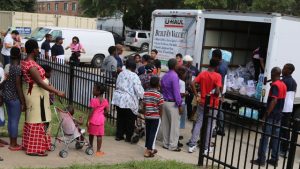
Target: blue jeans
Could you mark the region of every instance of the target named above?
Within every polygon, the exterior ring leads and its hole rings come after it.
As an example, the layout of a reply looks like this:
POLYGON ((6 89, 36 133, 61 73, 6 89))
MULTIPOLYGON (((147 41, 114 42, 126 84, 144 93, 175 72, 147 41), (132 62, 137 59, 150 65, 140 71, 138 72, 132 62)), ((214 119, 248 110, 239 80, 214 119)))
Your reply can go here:
POLYGON ((217 127, 216 125, 217 131, 224 132, 224 112, 221 110, 219 110, 217 114, 217 127))
POLYGON ((185 129, 186 120, 187 116, 187 111, 186 104, 182 104, 183 113, 182 114, 180 118, 180 129, 185 129))
POLYGON ((267 122, 263 127, 263 133, 261 138, 260 141, 258 152, 258 160, 262 162, 265 162, 266 160, 266 155, 269 142, 270 135, 272 135, 269 146, 271 150, 271 159, 277 161, 278 161, 279 140, 278 138, 273 138, 275 137, 279 137, 280 135, 280 127, 279 127, 281 123, 280 120, 275 120, 272 118, 267 118, 266 122, 267 122), (267 124, 268 123, 270 124, 267 124))
POLYGON ((21 112, 21 104, 19 100, 20 99, 15 99, 17 100, 13 100, 5 101, 5 103, 6 107, 8 116, 8 132, 10 137, 13 138, 17 138, 18 134, 18 128, 21 112))

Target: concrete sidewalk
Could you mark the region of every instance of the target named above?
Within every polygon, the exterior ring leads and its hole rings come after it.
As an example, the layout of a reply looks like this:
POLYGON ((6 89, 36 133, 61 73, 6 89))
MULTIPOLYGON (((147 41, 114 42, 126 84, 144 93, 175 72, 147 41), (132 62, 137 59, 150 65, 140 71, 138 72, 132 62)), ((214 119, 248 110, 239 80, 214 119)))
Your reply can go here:
MULTIPOLYGON (((103 157, 89 156, 85 154, 85 147, 81 150, 76 150, 73 143, 70 148, 68 157, 64 159, 58 156, 59 152, 62 148, 62 144, 59 144, 54 152, 49 152, 49 155, 46 157, 34 157, 25 155, 24 151, 13 152, 9 150, 7 146, 3 148, 0 148, 0 156, 5 159, 0 164, 0 168, 8 169, 17 168, 48 168, 67 167, 76 164, 114 164, 127 162, 141 160, 146 160, 143 156, 144 150, 144 141, 142 140, 136 145, 129 144, 123 141, 118 142, 114 140, 114 137, 103 137, 103 151, 107 154, 103 157)), ((188 163, 197 164, 198 153, 190 154, 183 152, 171 152, 162 148, 158 144, 157 148, 159 152, 157 156, 152 159, 163 160, 174 160, 183 162, 188 163)), ((19 138, 19 143, 21 140, 19 138)))

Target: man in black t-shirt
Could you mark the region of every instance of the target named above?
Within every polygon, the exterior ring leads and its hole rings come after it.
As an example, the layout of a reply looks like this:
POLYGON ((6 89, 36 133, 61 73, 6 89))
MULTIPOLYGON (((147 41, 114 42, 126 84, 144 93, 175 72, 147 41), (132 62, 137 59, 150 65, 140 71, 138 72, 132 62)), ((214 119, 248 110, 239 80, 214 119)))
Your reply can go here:
POLYGON ((59 60, 59 62, 64 62, 64 49, 62 45, 63 43, 63 38, 59 36, 56 39, 56 43, 52 46, 51 51, 52 60, 56 62, 57 60, 58 58, 59 60))
POLYGON ((158 53, 159 52, 155 49, 151 50, 151 56, 152 64, 156 67, 157 71, 157 75, 159 76, 161 71, 161 61, 157 59, 156 58, 156 57, 158 53))
POLYGON ((41 54, 42 58, 44 58, 48 60, 50 55, 49 52, 51 50, 50 43, 52 40, 52 35, 50 34, 46 34, 45 37, 46 38, 44 42, 42 43, 41 48, 41 54))

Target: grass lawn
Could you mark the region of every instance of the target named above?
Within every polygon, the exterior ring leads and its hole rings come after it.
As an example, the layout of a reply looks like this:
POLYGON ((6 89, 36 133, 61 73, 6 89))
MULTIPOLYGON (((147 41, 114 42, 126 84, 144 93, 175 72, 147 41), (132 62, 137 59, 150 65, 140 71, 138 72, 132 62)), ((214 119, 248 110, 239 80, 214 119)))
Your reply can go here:
POLYGON ((150 160, 146 160, 144 161, 135 161, 121 164, 109 165, 75 165, 65 168, 60 168, 63 169, 200 169, 200 167, 195 165, 182 163, 174 161, 166 161, 150 160))
MULTIPOLYGON (((54 106, 56 106, 62 109, 64 109, 67 105, 67 103, 63 105, 57 101, 51 107, 52 115, 51 128, 51 132, 52 136, 55 136, 59 126, 59 122, 54 112, 54 106)), ((89 112, 86 111, 84 112, 77 109, 75 109, 75 115, 74 115, 77 119, 81 116, 82 116, 84 120, 84 124, 80 127, 86 129, 86 126, 85 126, 88 115, 89 112)), ((110 124, 107 122, 105 125, 105 135, 108 136, 114 136, 115 134, 115 127, 110 124)), ((20 138, 22 136, 22 132, 25 119, 25 113, 23 112, 20 119, 19 126, 19 134, 20 138)), ((3 137, 8 137, 7 125, 7 121, 6 122, 6 126, 0 128, 0 136, 3 137)), ((7 119, 7 115, 6 118, 7 119)))

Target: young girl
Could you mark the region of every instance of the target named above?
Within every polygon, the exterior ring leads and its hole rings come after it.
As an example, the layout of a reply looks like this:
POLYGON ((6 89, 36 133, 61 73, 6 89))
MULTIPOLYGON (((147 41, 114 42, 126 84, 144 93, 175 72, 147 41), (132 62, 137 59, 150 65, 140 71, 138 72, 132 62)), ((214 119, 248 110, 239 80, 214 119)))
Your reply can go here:
POLYGON ((8 129, 10 140, 10 144, 9 149, 12 151, 18 151, 22 149, 22 147, 21 146, 17 144, 18 131, 18 127, 21 114, 21 111, 25 111, 26 108, 24 95, 23 94, 21 78, 21 68, 19 64, 20 64, 21 56, 20 49, 14 46, 11 50, 11 61, 8 74, 8 80, 7 78, 4 84, 3 96, 7 111, 8 117, 8 129))
POLYGON ((90 114, 87 122, 87 126, 89 135, 89 139, 91 147, 93 147, 93 143, 94 137, 95 135, 97 138, 97 149, 96 156, 103 156, 104 152, 101 151, 102 140, 102 136, 104 136, 105 114, 106 115, 109 111, 109 105, 108 100, 103 97, 104 92, 105 94, 106 88, 100 83, 95 83, 94 87, 93 88, 93 95, 97 97, 91 99, 90 104, 90 108, 92 108, 92 112, 90 114))

